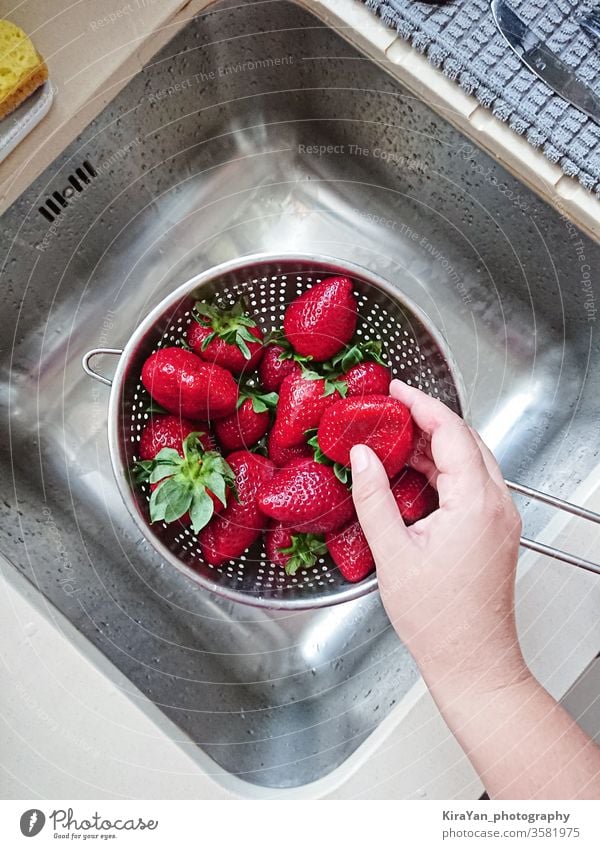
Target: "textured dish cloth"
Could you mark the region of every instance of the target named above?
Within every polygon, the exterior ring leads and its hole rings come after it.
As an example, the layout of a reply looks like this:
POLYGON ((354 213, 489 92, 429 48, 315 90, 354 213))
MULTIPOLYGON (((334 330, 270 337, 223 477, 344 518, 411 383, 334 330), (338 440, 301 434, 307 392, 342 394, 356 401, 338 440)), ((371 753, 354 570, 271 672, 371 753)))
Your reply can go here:
MULTIPOLYGON (((565 174, 577 177, 584 186, 600 196, 600 125, 558 96, 521 63, 497 29, 491 11, 489 0, 454 0, 445 6, 432 6, 410 0, 362 0, 435 65, 520 134, 524 135, 533 146, 539 147, 552 162, 559 164, 565 174)), ((600 43, 589 37, 576 20, 578 15, 598 5, 596 1, 556 0, 510 0, 510 4, 557 55, 575 69, 578 76, 600 95, 600 43)))

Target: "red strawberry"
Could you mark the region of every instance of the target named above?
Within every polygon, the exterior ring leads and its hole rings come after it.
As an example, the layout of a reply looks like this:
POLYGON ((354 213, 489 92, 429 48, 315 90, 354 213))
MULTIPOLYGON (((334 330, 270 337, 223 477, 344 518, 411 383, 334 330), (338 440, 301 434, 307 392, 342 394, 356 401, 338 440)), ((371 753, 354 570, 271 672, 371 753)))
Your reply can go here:
POLYGON ((271 518, 289 525, 296 530, 308 533, 323 533, 340 528, 354 516, 354 510, 352 500, 349 490, 336 476, 332 467, 324 465, 310 459, 296 459, 277 471, 271 481, 262 487, 258 496, 258 503, 261 510, 271 518))
POLYGON ((195 420, 219 419, 235 411, 238 393, 236 382, 228 371, 216 365, 206 363, 192 353, 176 346, 158 349, 145 362, 142 369, 142 383, 154 400, 172 414, 195 420))
POLYGON ((229 455, 226 459, 234 473, 238 499, 230 499, 225 510, 200 532, 199 539, 204 559, 210 564, 217 566, 230 559, 239 557, 246 549, 256 541, 267 525, 267 519, 258 508, 257 495, 259 489, 271 479, 275 469, 273 463, 268 459, 247 451, 238 451, 229 455))
POLYGON ((353 291, 352 281, 346 277, 332 277, 324 280, 305 292, 287 307, 284 318, 284 329, 287 339, 298 353, 320 363, 333 357, 351 340, 357 325, 357 303, 353 291))
POLYGON ((319 558, 326 553, 326 547, 322 537, 317 535, 302 533, 294 531, 284 524, 278 523, 265 532, 265 544, 267 557, 272 563, 282 566, 288 575, 294 575, 298 569, 305 569, 313 567, 319 558))
POLYGON ((338 383, 332 383, 316 376, 316 374, 304 372, 303 376, 289 375, 284 379, 280 389, 275 426, 279 433, 278 440, 281 447, 286 448, 303 443, 306 438, 306 432, 317 427, 325 410, 333 404, 341 396, 337 388, 338 383), (314 375, 315 379, 309 378, 308 374, 314 375))
POLYGON ((429 484, 426 477, 412 468, 406 467, 392 485, 392 492, 405 523, 410 525, 424 518, 438 508, 439 504, 437 492, 429 484))
POLYGON ((282 523, 274 523, 264 532, 265 547, 267 558, 270 562, 280 566, 285 567, 288 557, 282 553, 282 549, 289 548, 292 544, 292 537, 293 531, 289 526, 282 523))
POLYGON ((232 451, 244 448, 252 448, 267 433, 270 423, 270 410, 276 406, 278 398, 277 393, 260 394, 258 390, 247 388, 240 392, 237 410, 229 416, 214 423, 214 429, 221 446, 227 451, 232 451))
POLYGON ((302 458, 312 458, 313 453, 306 443, 284 448, 281 444, 282 431, 275 425, 270 432, 268 438, 268 456, 279 467, 284 466, 293 459, 302 458))
MULTIPOLYGON (((186 437, 192 433, 196 433, 201 448, 206 452, 215 450, 216 446, 213 438, 208 431, 209 427, 170 415, 157 415, 152 417, 142 433, 139 445, 140 460, 154 460, 163 448, 174 449, 183 458, 183 443, 186 437)), ((213 493, 207 490, 213 501, 215 513, 223 509, 223 505, 213 493)), ((189 513, 185 513, 179 520, 185 524, 191 524, 191 519, 189 513)), ((164 478, 160 481, 150 484, 151 493, 156 490, 164 478)))
POLYGON ((154 458, 138 461, 134 467, 134 474, 138 483, 148 482, 152 493, 149 504, 150 522, 191 522, 193 530, 197 532, 209 522, 215 512, 219 511, 226 503, 227 490, 234 486, 234 473, 220 454, 214 451, 205 451, 202 446, 199 433, 194 432, 186 436, 178 448, 163 447, 154 458))
POLYGON ((139 455, 142 460, 153 460, 162 448, 172 448, 182 454, 182 444, 185 438, 192 432, 197 432, 201 434, 199 438, 201 446, 207 451, 215 450, 215 443, 208 431, 207 425, 199 423, 194 423, 189 420, 170 415, 153 415, 143 431, 139 443, 139 455))
POLYGON ((265 348, 264 353, 258 368, 259 378, 262 386, 269 392, 278 392, 285 377, 291 374, 300 376, 302 372, 302 368, 299 362, 293 359, 293 352, 278 344, 272 344, 265 348))
POLYGON ((380 395, 387 395, 389 391, 389 387, 391 380, 391 374, 389 368, 379 363, 372 361, 364 361, 353 366, 343 375, 342 379, 346 382, 347 388, 347 392, 346 397, 360 396, 377 394, 380 395))
POLYGON ((227 369, 235 374, 255 369, 263 355, 263 335, 253 319, 244 313, 241 300, 230 309, 226 310, 200 302, 196 303, 193 314, 195 320, 191 323, 188 331, 187 340, 192 350, 203 359, 227 369))
POLYGON ((336 533, 330 533, 326 535, 326 542, 328 550, 331 556, 343 577, 352 582, 359 582, 374 570, 375 566, 374 559, 363 531, 359 523, 355 521, 336 533))
POLYGON ((383 464, 389 477, 394 477, 403 467, 411 451, 413 439, 413 427, 411 415, 407 407, 399 401, 389 396, 379 395, 371 395, 363 397, 344 398, 335 402, 323 415, 318 430, 318 444, 323 453, 332 460, 346 466, 350 466, 350 449, 357 444, 365 444, 375 452, 383 464))

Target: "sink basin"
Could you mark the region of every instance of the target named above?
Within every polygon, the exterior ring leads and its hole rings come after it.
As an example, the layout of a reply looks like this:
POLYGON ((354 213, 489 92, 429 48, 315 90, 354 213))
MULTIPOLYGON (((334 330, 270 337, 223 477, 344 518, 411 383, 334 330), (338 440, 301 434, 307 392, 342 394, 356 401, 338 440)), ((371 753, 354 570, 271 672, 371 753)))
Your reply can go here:
MULTIPOLYGON (((107 391, 83 375, 80 356, 91 347, 122 347, 138 323, 165 296, 191 276, 218 263, 249 253, 288 251, 321 253, 367 266, 417 302, 448 341, 466 386, 470 417, 500 458, 507 477, 566 497, 597 460, 597 403, 600 373, 591 272, 600 266, 600 249, 396 82, 393 78, 298 4, 215 4, 179 32, 3 216, 0 254, 3 260, 1 381, 4 431, 1 450, 2 553, 204 751, 229 772, 249 782, 275 788, 300 786, 330 773, 360 745, 418 679, 415 664, 390 627, 377 595, 321 611, 284 613, 242 607, 203 592, 160 560, 143 540, 121 502, 110 468, 106 435, 107 391)), ((539 507, 523 503, 526 533, 533 536, 546 521, 539 507)))

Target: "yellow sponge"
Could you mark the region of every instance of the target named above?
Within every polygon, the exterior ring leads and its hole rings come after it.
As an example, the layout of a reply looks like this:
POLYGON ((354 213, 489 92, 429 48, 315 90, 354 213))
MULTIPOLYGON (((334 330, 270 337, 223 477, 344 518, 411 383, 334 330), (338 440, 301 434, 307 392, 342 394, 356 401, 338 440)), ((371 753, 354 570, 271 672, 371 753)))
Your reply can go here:
POLYGON ((6 20, 0 20, 0 119, 4 117, 18 106, 40 86, 48 79, 48 70, 42 58, 25 32, 14 24, 6 20))

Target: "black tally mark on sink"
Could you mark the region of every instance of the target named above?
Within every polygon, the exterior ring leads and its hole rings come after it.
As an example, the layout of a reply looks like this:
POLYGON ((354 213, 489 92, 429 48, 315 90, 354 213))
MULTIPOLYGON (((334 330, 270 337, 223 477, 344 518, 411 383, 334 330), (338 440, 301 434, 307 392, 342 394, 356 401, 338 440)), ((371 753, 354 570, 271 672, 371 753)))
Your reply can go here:
POLYGON ((70 200, 78 194, 82 193, 97 175, 96 171, 90 162, 86 158, 76 170, 68 176, 68 184, 60 191, 54 191, 51 196, 47 197, 43 205, 38 207, 38 211, 47 221, 52 222, 61 214, 64 209, 68 207, 70 200))

